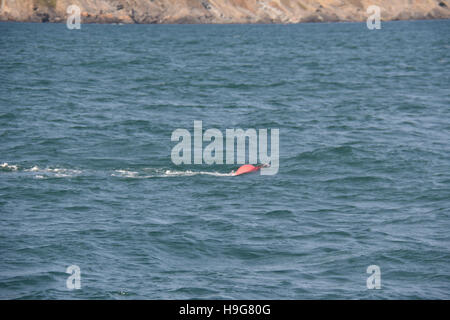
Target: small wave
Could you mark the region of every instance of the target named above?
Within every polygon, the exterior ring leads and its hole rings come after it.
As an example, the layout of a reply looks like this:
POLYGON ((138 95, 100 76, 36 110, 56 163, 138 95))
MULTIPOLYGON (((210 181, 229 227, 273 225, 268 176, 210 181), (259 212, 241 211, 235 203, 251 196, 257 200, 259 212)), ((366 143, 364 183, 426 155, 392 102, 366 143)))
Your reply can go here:
POLYGON ((37 173, 36 178, 42 179, 48 177, 70 177, 78 175, 82 173, 82 171, 81 170, 62 168, 39 168, 38 166, 34 166, 29 169, 26 169, 23 171, 28 172, 32 172, 37 173))
MULTIPOLYGON (((197 171, 187 170, 183 171, 179 170, 157 169, 153 168, 144 168, 143 170, 137 171, 126 169, 120 169, 114 170, 111 174, 111 176, 123 178, 147 178, 170 177, 180 177, 184 176, 188 177, 198 175, 205 175, 221 177, 232 176, 233 172, 225 173, 214 171, 197 171)), ((80 175, 84 173, 84 171, 75 169, 63 168, 55 168, 47 167, 43 168, 36 165, 26 168, 21 168, 17 165, 11 165, 5 162, 6 163, 0 164, 0 171, 17 171, 25 173, 32 173, 34 177, 38 179, 71 177, 80 175)))
POLYGON ((312 160, 323 159, 327 157, 349 157, 353 156, 357 149, 353 147, 349 146, 336 146, 338 147, 332 146, 334 147, 323 147, 310 151, 305 151, 298 154, 293 158, 298 161, 301 160, 312 160))
POLYGON ((121 177, 132 178, 136 178, 140 177, 138 172, 125 170, 115 170, 115 173, 111 174, 111 176, 121 177))
POLYGON ((9 165, 9 164, 5 162, 6 163, 1 164, 0 167, 1 168, 8 171, 16 171, 18 170, 18 166, 16 165, 9 165))
POLYGON ((273 210, 271 211, 265 212, 264 215, 271 217, 277 217, 275 218, 284 217, 293 217, 295 216, 293 212, 290 210, 273 210))
POLYGON ((24 171, 36 172, 40 170, 38 166, 35 166, 29 169, 27 169, 24 171))
POLYGON ((122 170, 116 170, 110 175, 112 176, 126 178, 147 178, 170 177, 191 176, 200 175, 223 176, 232 176, 232 173, 223 173, 212 171, 194 171, 188 170, 184 171, 170 170, 164 170, 158 169, 156 170, 147 168, 144 172, 141 173, 136 171, 122 170), (153 171, 149 175, 148 171, 153 171))
POLYGON ((193 171, 189 170, 185 171, 176 171, 166 170, 163 176, 186 176, 203 175, 222 176, 232 176, 232 173, 209 172, 207 171, 193 171))

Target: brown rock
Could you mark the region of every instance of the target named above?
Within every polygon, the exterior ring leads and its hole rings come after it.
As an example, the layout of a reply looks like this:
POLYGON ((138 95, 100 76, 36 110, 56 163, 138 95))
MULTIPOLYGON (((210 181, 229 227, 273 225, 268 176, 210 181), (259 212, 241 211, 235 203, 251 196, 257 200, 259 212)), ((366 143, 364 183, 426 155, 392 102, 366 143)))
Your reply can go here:
POLYGON ((365 9, 372 4, 380 6, 382 20, 433 19, 450 19, 450 0, 424 0, 416 1, 394 0, 132 0, 14 0, 0 0, 0 21, 64 22, 68 16, 66 12, 68 6, 73 4, 79 6, 82 12, 81 17, 82 23, 221 23, 288 23, 311 22, 348 21, 365 21, 368 16, 365 9))

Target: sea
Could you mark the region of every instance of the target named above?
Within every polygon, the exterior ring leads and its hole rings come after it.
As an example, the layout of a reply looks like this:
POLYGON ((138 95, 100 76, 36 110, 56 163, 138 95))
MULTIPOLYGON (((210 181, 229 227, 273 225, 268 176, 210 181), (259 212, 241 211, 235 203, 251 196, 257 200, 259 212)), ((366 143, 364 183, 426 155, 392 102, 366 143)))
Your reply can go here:
POLYGON ((450 20, 381 22, 381 29, 370 30, 365 23, 313 23, 290 25, 81 25, 81 29, 68 29, 66 24, 0 23, 0 299, 450 299, 450 20), (277 174, 265 175, 256 172, 238 176, 229 174, 241 165, 237 163, 174 163, 172 152, 177 143, 171 136, 178 128, 194 135, 194 121, 202 121, 202 133, 212 128, 225 134, 226 129, 279 130, 279 168, 277 174))

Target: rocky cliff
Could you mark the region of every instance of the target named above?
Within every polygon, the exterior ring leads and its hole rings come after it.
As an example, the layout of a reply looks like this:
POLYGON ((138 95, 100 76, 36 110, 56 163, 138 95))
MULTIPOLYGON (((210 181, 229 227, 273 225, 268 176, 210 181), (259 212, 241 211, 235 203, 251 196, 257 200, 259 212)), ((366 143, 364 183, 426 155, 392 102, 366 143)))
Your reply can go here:
POLYGON ((0 21, 59 22, 65 22, 68 16, 67 7, 73 4, 81 7, 81 23, 88 23, 286 23, 340 21, 365 21, 368 15, 365 10, 371 5, 378 5, 381 9, 381 17, 382 21, 393 20, 420 19, 450 19, 450 0, 0 0, 0 21))

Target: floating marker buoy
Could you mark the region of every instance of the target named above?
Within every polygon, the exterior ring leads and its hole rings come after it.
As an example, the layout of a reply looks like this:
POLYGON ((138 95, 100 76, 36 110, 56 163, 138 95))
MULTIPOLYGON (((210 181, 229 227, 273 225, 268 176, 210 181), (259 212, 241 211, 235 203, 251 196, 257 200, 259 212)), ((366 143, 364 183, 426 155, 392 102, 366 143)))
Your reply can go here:
POLYGON ((234 174, 233 172, 233 176, 235 176, 247 173, 252 172, 259 170, 262 166, 255 166, 248 164, 244 164, 246 165, 242 165, 234 174))

